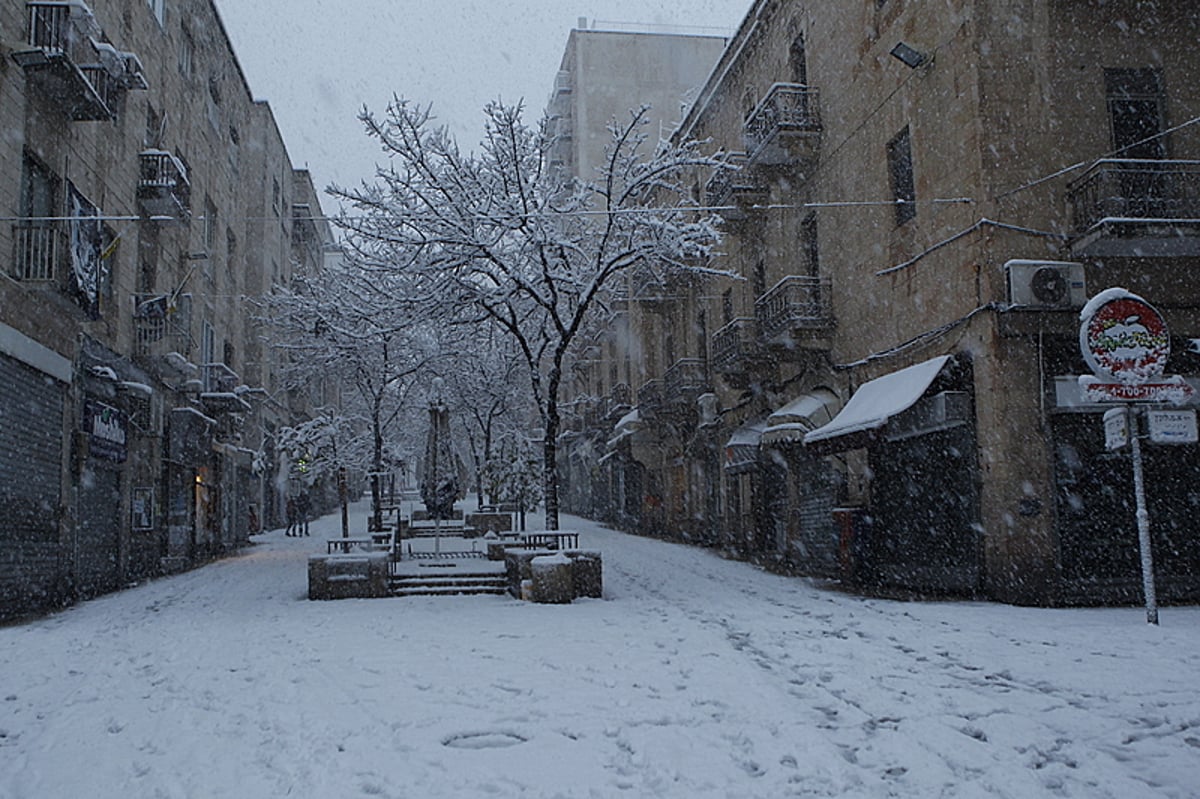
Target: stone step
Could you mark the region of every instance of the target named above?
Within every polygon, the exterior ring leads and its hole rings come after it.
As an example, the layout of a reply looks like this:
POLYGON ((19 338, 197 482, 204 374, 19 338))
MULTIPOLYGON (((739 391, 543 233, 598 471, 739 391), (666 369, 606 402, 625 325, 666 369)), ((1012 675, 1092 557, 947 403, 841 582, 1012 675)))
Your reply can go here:
POLYGON ((393 596, 427 595, 490 594, 500 595, 507 592, 507 579, 505 575, 491 572, 459 573, 443 575, 433 574, 407 575, 395 575, 389 579, 389 591, 393 596))
POLYGON ((390 590, 391 595, 400 597, 407 596, 448 596, 471 595, 494 595, 499 596, 508 594, 506 587, 477 586, 462 586, 428 587, 412 586, 414 587, 394 587, 390 590))

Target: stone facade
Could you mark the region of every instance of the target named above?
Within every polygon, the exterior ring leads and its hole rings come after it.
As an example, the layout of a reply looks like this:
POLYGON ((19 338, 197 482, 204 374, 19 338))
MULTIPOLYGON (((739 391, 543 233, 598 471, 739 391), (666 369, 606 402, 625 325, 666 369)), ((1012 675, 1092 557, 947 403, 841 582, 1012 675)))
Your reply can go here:
MULTIPOLYGON (((1188 275, 1200 255, 1195 164, 1199 140, 1189 110, 1197 105, 1196 15, 1174 3, 956 0, 934 5, 906 0, 756 1, 684 120, 679 136, 708 141, 735 168, 697 177, 697 194, 727 219, 725 250, 711 265, 736 277, 665 288, 628 304, 636 427, 600 455, 607 467, 635 476, 641 495, 626 504, 646 532, 706 542, 780 569, 909 591, 977 595, 1018 603, 1057 604, 1135 600, 1141 590, 1129 461, 1103 450, 1102 407, 1082 401, 1073 377, 1086 372, 1078 347, 1079 308, 1090 295, 1120 285, 1159 305, 1174 336, 1171 373, 1200 377, 1200 362, 1188 340, 1200 336, 1200 283, 1188 275)), ((1192 521, 1200 456, 1193 445, 1150 450, 1150 499, 1160 596, 1193 600, 1200 595, 1200 538, 1192 521)))
POLYGON ((313 269, 330 237, 306 174, 294 171, 268 105, 254 101, 211 0, 89 0, 31 0, 4 4, 0 16, 0 199, 8 222, 0 226, 0 381, 12 374, 41 376, 39 396, 0 407, 7 427, 55 417, 57 434, 11 443, 0 467, 6 486, 0 518, 0 612, 36 609, 118 588, 136 580, 195 564, 246 543, 250 533, 279 519, 269 432, 304 410, 280 403, 268 353, 258 343, 248 299, 290 279, 295 268, 313 269), (54 481, 43 467, 33 489, 14 482, 12 477, 47 454, 58 465, 54 481), (299 236, 293 209, 303 195, 315 231, 299 236))

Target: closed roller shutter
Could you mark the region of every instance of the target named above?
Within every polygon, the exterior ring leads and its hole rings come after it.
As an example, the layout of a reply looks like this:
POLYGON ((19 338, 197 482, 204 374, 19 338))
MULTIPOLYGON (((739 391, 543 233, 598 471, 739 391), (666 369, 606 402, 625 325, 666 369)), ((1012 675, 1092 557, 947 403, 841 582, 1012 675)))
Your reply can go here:
POLYGON ((0 355, 0 594, 6 602, 32 606, 38 605, 52 593, 59 576, 59 526, 65 385, 5 355, 0 355))

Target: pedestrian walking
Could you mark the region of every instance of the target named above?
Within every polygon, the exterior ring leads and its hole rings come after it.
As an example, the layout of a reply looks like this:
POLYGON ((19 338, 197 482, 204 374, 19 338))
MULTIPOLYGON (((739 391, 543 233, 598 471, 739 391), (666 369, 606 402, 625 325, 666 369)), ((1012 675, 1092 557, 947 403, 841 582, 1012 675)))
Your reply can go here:
POLYGON ((286 536, 293 537, 298 535, 298 509, 296 500, 292 496, 288 496, 285 506, 285 514, 287 522, 286 536))
POLYGON ((296 503, 297 520, 296 531, 297 536, 301 535, 306 536, 310 535, 309 528, 309 517, 311 508, 309 496, 307 492, 301 492, 297 498, 296 503))

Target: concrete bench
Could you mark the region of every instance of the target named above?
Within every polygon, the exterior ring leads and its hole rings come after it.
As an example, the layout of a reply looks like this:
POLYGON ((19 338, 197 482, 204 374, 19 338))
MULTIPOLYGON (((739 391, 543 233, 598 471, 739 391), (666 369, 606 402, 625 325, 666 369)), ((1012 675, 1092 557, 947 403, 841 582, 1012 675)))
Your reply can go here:
POLYGON ((379 598, 389 596, 388 584, 390 555, 386 551, 348 554, 310 555, 308 563, 308 595, 310 600, 322 600, 352 598, 379 598))

